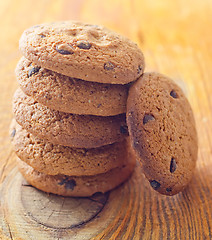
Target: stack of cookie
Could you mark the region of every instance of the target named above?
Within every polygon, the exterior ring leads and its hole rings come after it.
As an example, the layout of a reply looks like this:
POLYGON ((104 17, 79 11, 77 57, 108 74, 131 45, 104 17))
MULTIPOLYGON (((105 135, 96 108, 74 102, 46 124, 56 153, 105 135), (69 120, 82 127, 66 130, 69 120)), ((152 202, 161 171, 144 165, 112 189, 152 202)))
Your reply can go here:
POLYGON ((129 40, 103 27, 75 22, 62 22, 35 26, 30 28, 24 32, 20 40, 20 48, 24 57, 20 60, 16 69, 16 74, 20 87, 15 93, 13 106, 15 118, 12 129, 13 145, 18 157, 18 165, 22 174, 30 184, 44 191, 66 196, 89 196, 97 192, 105 192, 117 186, 130 176, 135 166, 135 158, 130 148, 128 137, 128 131, 126 123, 126 106, 129 84, 142 75, 144 67, 143 54, 137 46, 129 40))

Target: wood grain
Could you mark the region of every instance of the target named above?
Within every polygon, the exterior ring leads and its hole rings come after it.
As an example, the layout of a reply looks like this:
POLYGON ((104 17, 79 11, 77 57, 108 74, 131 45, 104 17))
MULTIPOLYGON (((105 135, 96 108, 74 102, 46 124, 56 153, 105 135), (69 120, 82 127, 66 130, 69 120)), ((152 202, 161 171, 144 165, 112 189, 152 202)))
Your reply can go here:
POLYGON ((190 0, 186 1, 180 0, 171 1, 165 0, 109 0, 105 1, 91 0, 51 0, 40 0, 36 1, 28 0, 0 0, 0 28, 1 32, 0 43, 0 115, 0 235, 0 239, 98 239, 201 239, 212 239, 212 96, 212 69, 211 65, 212 57, 212 2, 208 0, 190 0), (29 186, 23 185, 23 179, 15 167, 15 156, 11 148, 8 130, 12 115, 11 107, 12 97, 17 85, 14 75, 14 69, 21 55, 18 50, 18 40, 23 30, 32 25, 49 21, 66 20, 69 19, 76 19, 98 24, 102 24, 134 40, 143 50, 146 60, 146 71, 153 70, 166 74, 179 83, 186 93, 194 111, 196 120, 199 139, 199 151, 197 168, 192 181, 184 192, 172 197, 161 196, 152 190, 143 176, 141 168, 139 164, 130 181, 111 192, 108 196, 102 196, 95 200, 87 199, 66 199, 42 193, 29 186), (80 204, 75 209, 76 204, 80 204))

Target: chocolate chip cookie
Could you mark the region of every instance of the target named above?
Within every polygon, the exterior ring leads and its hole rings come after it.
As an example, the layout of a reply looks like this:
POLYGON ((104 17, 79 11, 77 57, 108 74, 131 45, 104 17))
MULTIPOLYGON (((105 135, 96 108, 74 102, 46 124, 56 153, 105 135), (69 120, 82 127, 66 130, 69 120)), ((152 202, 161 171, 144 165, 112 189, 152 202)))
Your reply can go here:
POLYGON ((128 136, 128 132, 125 119, 126 118, 125 114, 107 117, 87 115, 78 115, 52 110, 26 95, 19 89, 15 92, 13 106, 15 118, 18 123, 29 132, 38 137, 54 144, 59 144, 61 145, 79 148, 93 148, 98 147, 116 142, 122 141, 128 136))
POLYGON ((135 165, 135 158, 130 158, 127 163, 121 166, 111 170, 105 173, 100 174, 91 176, 76 176, 58 175, 54 176, 45 174, 37 171, 27 164, 19 159, 17 159, 18 166, 20 171, 29 184, 45 192, 52 193, 64 196, 87 197, 92 195, 97 192, 101 192, 104 193, 116 187, 128 179, 132 173, 134 169, 135 165))
POLYGON ((144 58, 142 53, 138 46, 127 38, 120 35, 101 26, 94 25, 70 21, 65 22, 60 22, 43 24, 31 27, 22 34, 19 44, 22 54, 31 61, 45 68, 62 74, 71 77, 94 82, 116 84, 126 84, 135 80, 142 75, 144 68, 144 58))
POLYGON ((127 104, 127 123, 129 128, 129 132, 132 144, 143 166, 144 173, 149 181, 152 188, 160 193, 168 195, 173 195, 183 190, 191 179, 196 164, 198 147, 197 135, 195 126, 195 122, 190 104, 179 87, 169 78, 159 73, 145 73, 130 89, 127 104))
POLYGON ((11 129, 11 133, 13 146, 16 153, 18 157, 36 170, 43 173, 51 175, 56 175, 60 174, 76 176, 89 175, 94 175, 106 172, 114 168, 120 167, 128 162, 128 159, 134 158, 133 153, 130 149, 130 145, 128 139, 123 141, 97 148, 90 149, 80 148, 75 148, 67 147, 60 145, 55 145, 51 143, 42 140, 36 137, 29 133, 18 124, 13 122, 11 129))
POLYGON ((22 57, 17 66, 16 71, 16 75, 21 88, 27 95, 31 96, 39 102, 52 109, 68 113, 91 115, 108 116, 126 113, 126 104, 129 85, 111 84, 106 84, 90 82, 65 76, 41 67, 22 57))

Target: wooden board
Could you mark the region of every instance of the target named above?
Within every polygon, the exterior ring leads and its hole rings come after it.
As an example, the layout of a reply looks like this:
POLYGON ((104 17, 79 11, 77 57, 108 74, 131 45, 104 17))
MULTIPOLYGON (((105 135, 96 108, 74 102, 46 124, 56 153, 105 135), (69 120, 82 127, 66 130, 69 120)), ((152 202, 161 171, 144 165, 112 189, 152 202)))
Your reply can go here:
POLYGON ((212 0, 190 0, 186 1, 180 0, 171 1, 167 0, 109 0, 105 1, 91 0, 39 0, 35 1, 29 0, 0 0, 0 28, 1 32, 0 43, 0 173, 0 239, 46 239, 130 239, 212 239, 212 93, 212 31, 212 0), (11 103, 13 94, 17 86, 14 74, 16 64, 21 55, 18 50, 18 41, 23 30, 32 25, 49 21, 66 20, 69 19, 76 19, 98 24, 102 24, 128 37, 137 42, 144 52, 146 60, 146 71, 154 70, 166 74, 179 83, 186 93, 194 111, 199 138, 199 151, 197 168, 191 183, 185 191, 173 197, 161 196, 149 188, 149 183, 144 179, 141 168, 139 165, 129 181, 106 195, 99 194, 91 198, 65 198, 43 193, 26 184, 15 166, 15 155, 12 151, 8 134, 9 125, 12 118, 11 103))

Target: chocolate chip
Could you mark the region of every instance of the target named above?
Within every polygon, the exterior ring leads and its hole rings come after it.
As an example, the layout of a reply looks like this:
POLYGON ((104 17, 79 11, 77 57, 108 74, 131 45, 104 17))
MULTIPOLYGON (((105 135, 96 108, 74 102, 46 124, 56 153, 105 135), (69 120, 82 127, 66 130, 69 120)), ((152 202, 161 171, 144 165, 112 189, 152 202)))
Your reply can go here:
POLYGON ((167 193, 168 192, 171 192, 172 190, 172 188, 166 188, 167 193))
POLYGON ((42 38, 45 38, 46 36, 47 35, 40 34, 38 35, 42 38))
POLYGON ((69 181, 68 177, 65 177, 62 181, 57 184, 60 185, 65 185, 66 190, 67 189, 69 189, 73 190, 76 185, 76 181, 72 179, 70 180, 69 181))
POLYGON ((151 187, 155 190, 157 190, 160 186, 161 184, 155 180, 154 180, 150 182, 151 187))
POLYGON ((67 178, 65 178, 61 180, 58 184, 59 185, 64 185, 67 180, 67 178))
POLYGON ((108 62, 104 64, 104 69, 107 70, 114 70, 114 65, 110 62, 108 62))
POLYGON ((16 129, 14 128, 12 131, 10 136, 11 136, 12 139, 14 137, 16 133, 16 129))
POLYGON ((151 114, 145 114, 143 119, 143 123, 144 125, 148 123, 150 121, 155 120, 154 116, 151 114))
POLYGON ((120 132, 123 134, 128 134, 128 129, 127 125, 122 126, 120 128, 120 132))
POLYGON ((98 104, 97 107, 97 108, 101 107, 102 104, 98 104))
POLYGON ((62 54, 63 55, 68 55, 72 54, 72 53, 66 50, 62 50, 56 49, 58 53, 62 54))
POLYGON ((65 188, 68 189, 74 190, 74 188, 76 185, 76 181, 74 180, 70 180, 65 183, 65 188))
POLYGON ((175 172, 177 166, 176 163, 175 159, 172 157, 170 165, 170 171, 171 173, 175 172))
POLYGON ((36 73, 39 72, 40 68, 41 67, 34 67, 28 71, 28 77, 30 77, 36 73))
POLYGON ((77 41, 76 45, 77 45, 78 48, 87 50, 91 48, 91 44, 89 42, 85 41, 77 41))
POLYGON ((62 45, 57 45, 56 47, 56 51, 61 54, 64 55, 69 55, 74 53, 74 52, 71 48, 71 46, 64 44, 60 44, 62 45))
POLYGON ((173 89, 170 93, 170 95, 174 98, 178 98, 178 95, 173 89))
POLYGON ((139 64, 137 71, 137 74, 140 74, 142 70, 142 68, 139 64))

